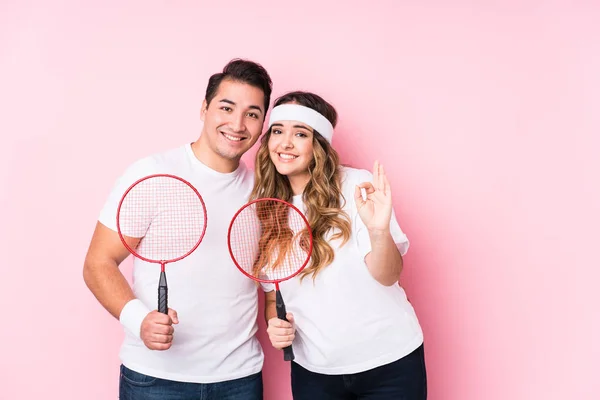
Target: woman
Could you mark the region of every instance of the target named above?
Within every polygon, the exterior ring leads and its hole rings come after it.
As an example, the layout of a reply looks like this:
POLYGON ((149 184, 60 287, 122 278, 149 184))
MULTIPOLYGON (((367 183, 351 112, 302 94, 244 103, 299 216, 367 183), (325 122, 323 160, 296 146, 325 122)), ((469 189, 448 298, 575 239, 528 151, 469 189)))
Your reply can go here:
POLYGON ((398 281, 409 242, 397 223, 392 207, 390 186, 382 166, 376 161, 372 176, 368 171, 340 166, 338 155, 330 144, 338 116, 334 108, 319 96, 304 92, 291 92, 277 99, 271 114, 268 130, 264 136, 256 156, 255 179, 252 198, 274 197, 288 201, 304 212, 313 231, 313 250, 310 262, 300 275, 279 284, 288 312, 287 321, 276 318, 275 293, 270 285, 262 285, 266 293, 265 311, 271 343, 278 350, 293 344, 295 359, 291 366, 293 399, 426 399, 426 376, 423 348, 423 334, 414 311, 398 281))

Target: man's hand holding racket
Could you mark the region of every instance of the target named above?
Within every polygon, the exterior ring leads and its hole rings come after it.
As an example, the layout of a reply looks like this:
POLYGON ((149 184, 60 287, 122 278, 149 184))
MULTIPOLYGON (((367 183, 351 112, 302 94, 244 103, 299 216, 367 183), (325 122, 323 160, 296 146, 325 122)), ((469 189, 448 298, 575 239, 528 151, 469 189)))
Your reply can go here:
POLYGON ((152 350, 166 350, 170 348, 172 343, 174 330, 172 324, 178 324, 177 312, 175 310, 168 308, 168 315, 155 310, 149 313, 142 322, 140 334, 141 338, 146 346, 147 347, 152 350))

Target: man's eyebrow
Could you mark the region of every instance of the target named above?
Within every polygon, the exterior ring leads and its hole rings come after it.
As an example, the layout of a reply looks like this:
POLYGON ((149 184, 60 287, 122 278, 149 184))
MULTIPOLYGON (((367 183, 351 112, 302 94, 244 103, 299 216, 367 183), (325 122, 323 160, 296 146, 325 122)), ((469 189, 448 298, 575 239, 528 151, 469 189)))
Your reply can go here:
MULTIPOLYGON (((219 102, 228 103, 226 104, 236 105, 236 103, 228 99, 224 98, 224 99, 219 100, 219 102)), ((261 107, 256 105, 251 105, 247 108, 251 109, 255 109, 258 110, 262 113, 263 111, 261 107)))

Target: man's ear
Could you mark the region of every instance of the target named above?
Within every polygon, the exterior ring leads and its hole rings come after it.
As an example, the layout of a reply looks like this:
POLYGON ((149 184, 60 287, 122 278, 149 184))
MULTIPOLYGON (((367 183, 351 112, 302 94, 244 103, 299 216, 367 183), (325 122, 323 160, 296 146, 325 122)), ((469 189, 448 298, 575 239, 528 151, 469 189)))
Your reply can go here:
POLYGON ((205 116, 207 111, 208 105, 208 104, 206 100, 203 100, 200 113, 200 117, 201 121, 205 122, 205 116))

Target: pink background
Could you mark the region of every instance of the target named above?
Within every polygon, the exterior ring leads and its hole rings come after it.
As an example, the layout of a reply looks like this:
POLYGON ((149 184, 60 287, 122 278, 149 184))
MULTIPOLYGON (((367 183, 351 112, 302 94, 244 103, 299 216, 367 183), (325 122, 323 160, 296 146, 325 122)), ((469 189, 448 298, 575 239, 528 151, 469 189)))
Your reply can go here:
MULTIPOLYGON (((597 250, 600 218, 600 4, 593 1, 422 1, 347 1, 339 3, 305 0, 296 8, 283 1, 231 1, 225 2, 153 1, 31 1, 3 0, 0 4, 0 240, 2 261, 0 383, 2 399, 108 399, 117 397, 121 326, 100 307, 82 281, 82 264, 98 213, 112 183, 126 165, 139 157, 195 140, 201 130, 198 115, 207 79, 233 57, 248 57, 261 63, 271 72, 276 96, 294 88, 317 91, 336 106, 342 119, 334 141, 345 163, 368 169, 378 157, 390 175, 397 214, 412 243, 402 280, 425 331, 430 400, 599 399, 600 330, 597 250)), ((266 400, 289 400, 289 369, 260 333, 267 357, 264 370, 266 400)))

